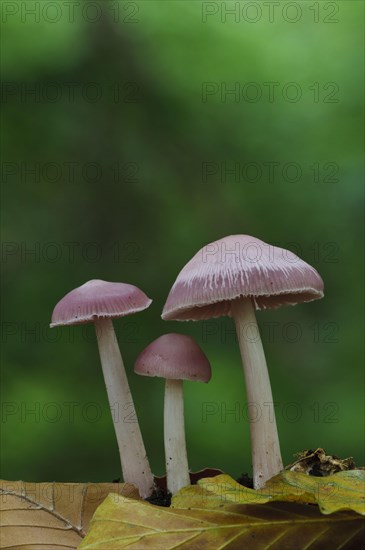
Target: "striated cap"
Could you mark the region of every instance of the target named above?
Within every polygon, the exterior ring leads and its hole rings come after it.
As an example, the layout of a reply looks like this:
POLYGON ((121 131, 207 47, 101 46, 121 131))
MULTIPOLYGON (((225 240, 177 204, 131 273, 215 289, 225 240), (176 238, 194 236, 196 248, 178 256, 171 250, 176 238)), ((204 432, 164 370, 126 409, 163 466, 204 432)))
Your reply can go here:
POLYGON ((268 244, 256 238, 246 235, 232 235, 219 240, 205 246, 189 261, 179 274, 168 296, 162 315, 163 320, 200 320, 231 315, 231 302, 241 297, 251 297, 256 309, 268 309, 315 300, 323 297, 323 282, 317 271, 290 251, 268 244))
POLYGON ((135 372, 141 375, 169 379, 192 380, 204 382, 208 382, 211 377, 211 369, 209 361, 203 352, 193 339, 189 336, 180 334, 170 333, 160 337, 147 346, 138 357, 135 364, 135 372))
POLYGON ((55 307, 52 316, 51 327, 62 325, 77 325, 92 322, 98 318, 116 318, 130 315, 148 308, 152 301, 139 289, 135 286, 129 284, 108 282, 101 280, 92 280, 87 282, 83 285, 71 291, 62 298, 55 307))

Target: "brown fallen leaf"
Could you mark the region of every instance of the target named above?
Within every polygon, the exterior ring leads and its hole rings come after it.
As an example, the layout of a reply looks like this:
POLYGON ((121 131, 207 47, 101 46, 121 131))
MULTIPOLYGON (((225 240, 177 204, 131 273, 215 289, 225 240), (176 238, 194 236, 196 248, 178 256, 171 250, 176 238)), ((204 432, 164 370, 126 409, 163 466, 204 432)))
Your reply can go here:
POLYGON ((240 504, 226 504, 223 509, 194 509, 160 508, 142 501, 138 501, 111 494, 96 511, 90 525, 88 534, 79 546, 79 550, 142 550, 146 549, 161 550, 183 549, 216 550, 262 550, 270 548, 270 550, 358 550, 364 546, 365 526, 362 517, 352 512, 342 512, 328 516, 322 515, 316 506, 282 502, 244 505, 240 504))
POLYGON ((76 549, 86 534, 91 517, 97 508, 109 493, 118 493, 134 499, 138 499, 138 492, 133 485, 112 483, 88 484, 74 483, 30 483, 19 481, 0 481, 0 548, 4 550, 8 549, 17 550, 39 550, 76 549))

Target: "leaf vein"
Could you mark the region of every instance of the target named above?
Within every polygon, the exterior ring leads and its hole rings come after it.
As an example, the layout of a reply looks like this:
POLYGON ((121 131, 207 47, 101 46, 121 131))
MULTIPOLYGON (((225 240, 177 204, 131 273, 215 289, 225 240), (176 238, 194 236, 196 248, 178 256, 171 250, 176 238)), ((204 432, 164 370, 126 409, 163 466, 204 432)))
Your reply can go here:
POLYGON ((268 550, 269 548, 273 546, 274 542, 275 543, 285 536, 290 530, 290 528, 288 528, 281 533, 273 540, 266 546, 264 550, 268 550))
POLYGON ((320 538, 323 534, 329 530, 329 527, 326 528, 318 533, 314 535, 314 537, 306 544, 302 550, 306 550, 311 547, 314 542, 320 538))
POLYGON ((60 521, 64 522, 68 526, 74 531, 82 538, 87 534, 81 529, 76 526, 72 525, 69 521, 56 511, 49 508, 35 501, 28 496, 26 494, 24 483, 25 482, 21 482, 23 483, 22 487, 22 491, 24 491, 24 494, 20 494, 12 491, 0 490, 0 494, 4 495, 15 496, 35 506, 39 510, 41 510, 53 516, 60 521))
POLYGON ((349 537, 339 546, 337 550, 341 550, 341 548, 342 548, 356 535, 363 529, 363 524, 358 530, 353 533, 351 533, 349 537))

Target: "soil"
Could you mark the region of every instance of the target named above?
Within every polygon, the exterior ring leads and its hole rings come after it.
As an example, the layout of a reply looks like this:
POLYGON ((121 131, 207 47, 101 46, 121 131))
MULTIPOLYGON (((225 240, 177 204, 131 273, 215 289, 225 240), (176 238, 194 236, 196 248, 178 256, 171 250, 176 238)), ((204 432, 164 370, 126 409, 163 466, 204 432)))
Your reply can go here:
POLYGON ((166 507, 170 507, 171 503, 171 499, 172 497, 171 493, 166 490, 162 489, 156 489, 151 496, 145 499, 145 500, 154 505, 159 506, 166 507))
POLYGON ((243 473, 237 480, 237 481, 240 485, 253 489, 253 478, 251 477, 246 473, 243 473))

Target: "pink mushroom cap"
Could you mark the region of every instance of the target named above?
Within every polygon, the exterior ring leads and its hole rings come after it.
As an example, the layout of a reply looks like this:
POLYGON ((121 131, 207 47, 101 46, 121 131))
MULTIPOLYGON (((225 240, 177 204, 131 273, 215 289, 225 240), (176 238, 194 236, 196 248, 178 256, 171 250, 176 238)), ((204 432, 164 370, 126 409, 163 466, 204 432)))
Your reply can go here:
POLYGON ((251 297, 256 309, 271 309, 286 305, 294 305, 301 302, 309 302, 323 297, 323 281, 316 270, 290 251, 268 244, 256 238, 246 235, 232 235, 216 241, 205 246, 186 264, 179 274, 167 298, 162 314, 163 320, 200 320, 223 316, 231 316, 231 301, 244 297, 251 297))
POLYGON ((129 284, 109 282, 101 280, 92 280, 66 294, 56 305, 52 314, 51 327, 63 325, 75 325, 93 322, 98 318, 117 318, 133 314, 148 308, 152 301, 139 289, 135 286, 129 284))
POLYGON ((171 333, 159 337, 146 347, 137 358, 134 371, 138 374, 153 377, 155 376, 167 379, 190 380, 195 381, 208 382, 211 377, 211 369, 209 361, 203 352, 193 339, 189 336, 180 334, 171 333))

